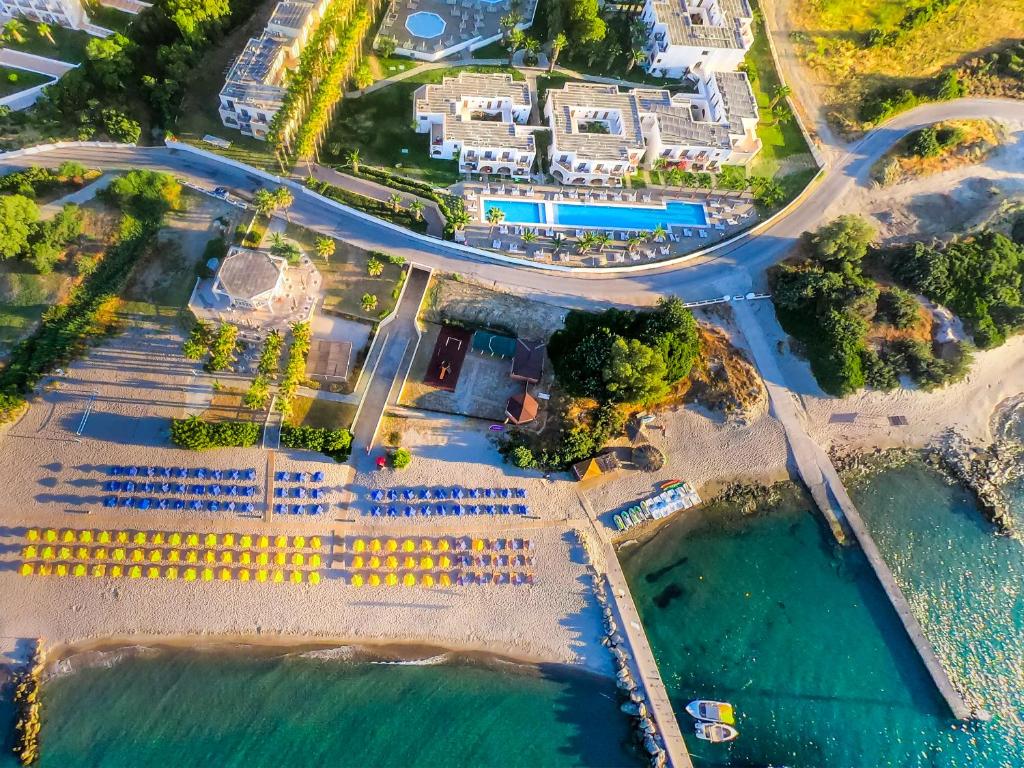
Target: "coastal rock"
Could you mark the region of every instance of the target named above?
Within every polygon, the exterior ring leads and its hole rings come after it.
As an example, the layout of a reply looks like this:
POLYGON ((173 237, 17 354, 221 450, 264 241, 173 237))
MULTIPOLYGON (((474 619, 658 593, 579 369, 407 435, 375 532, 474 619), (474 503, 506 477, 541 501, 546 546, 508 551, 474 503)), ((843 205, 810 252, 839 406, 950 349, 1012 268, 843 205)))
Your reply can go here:
POLYGON ((652 756, 651 763, 652 768, 663 768, 667 763, 667 753, 660 748, 658 752, 652 756))
POLYGON ((1001 534, 1010 535, 1014 533, 1014 525, 1002 486, 1021 476, 1024 466, 1020 444, 1009 440, 998 442, 988 449, 975 447, 965 438, 951 429, 945 436, 936 453, 936 459, 942 468, 974 494, 983 513, 997 528, 1001 534))
POLYGON ((640 708, 644 705, 635 703, 631 701, 628 701, 620 706, 621 711, 629 715, 641 717, 640 708))
POLYGON ((662 750, 661 749, 653 737, 649 735, 644 738, 643 744, 649 755, 653 756, 662 750))
POLYGON ((753 514, 759 507, 777 504, 782 500, 781 489, 784 484, 779 483, 768 486, 755 483, 748 484, 740 483, 733 483, 727 486, 714 500, 729 502, 741 510, 743 514, 753 514))
POLYGON ((647 733, 647 734, 652 735, 656 733, 656 727, 651 719, 647 717, 641 717, 639 724, 640 729, 647 733))

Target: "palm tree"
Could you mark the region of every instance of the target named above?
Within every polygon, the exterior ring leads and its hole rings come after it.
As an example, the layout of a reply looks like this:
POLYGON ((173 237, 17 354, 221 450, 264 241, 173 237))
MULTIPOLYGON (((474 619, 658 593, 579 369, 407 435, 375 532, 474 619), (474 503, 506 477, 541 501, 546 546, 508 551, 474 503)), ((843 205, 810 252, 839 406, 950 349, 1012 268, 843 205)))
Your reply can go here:
POLYGON ((511 67, 515 53, 520 49, 526 44, 526 37, 524 32, 519 29, 512 29, 508 35, 505 42, 509 56, 509 64, 511 67))
POLYGON ((627 71, 631 71, 634 67, 646 58, 646 52, 644 48, 640 47, 635 47, 630 49, 628 56, 628 60, 627 71))
POLYGON ((597 245, 597 235, 591 231, 586 231, 579 239, 578 246, 581 254, 584 254, 597 245))
POLYGON ((289 209, 294 202, 294 197, 290 189, 282 185, 276 189, 273 195, 275 207, 284 210, 286 216, 286 220, 290 223, 289 209))
POLYGON ((517 10, 513 10, 501 17, 499 22, 502 32, 503 39, 507 41, 512 32, 515 28, 522 20, 522 16, 517 10))
POLYGON ((408 210, 412 213, 415 221, 419 221, 422 219, 424 207, 424 203, 417 199, 411 201, 408 206, 408 210))
POLYGON ((769 110, 773 109, 779 102, 791 95, 792 91, 791 87, 787 85, 778 85, 773 90, 772 98, 769 104, 769 110))
POLYGON ((271 233, 271 251, 274 252, 283 250, 287 246, 287 242, 282 233, 278 232, 271 233))
POLYGON ((564 33, 560 32, 553 38, 551 45, 551 55, 549 60, 548 73, 552 72, 555 66, 561 52, 568 44, 568 39, 564 33))
POLYGON ((24 42, 24 35, 26 31, 26 27, 24 23, 17 19, 11 19, 3 27, 5 34, 18 43, 24 42))
POLYGON ((667 233, 665 227, 659 223, 654 229, 651 234, 655 241, 663 241, 666 237, 667 233))
POLYGON ((491 233, 493 236, 494 228, 502 223, 505 218, 505 214, 499 207, 490 207, 486 214, 486 220, 491 226, 491 233))
POLYGON ((537 56, 541 48, 541 44, 539 40, 532 38, 527 38, 524 43, 525 53, 524 61, 527 57, 536 64, 537 56))
POLYGON ((552 241, 554 253, 557 253, 564 249, 566 242, 566 236, 559 232, 552 237, 552 241))
POLYGON ((601 231, 603 232, 596 233, 594 237, 594 242, 599 253, 608 245, 613 241, 611 237, 607 232, 601 231))
POLYGON ((352 149, 347 152, 345 156, 346 163, 350 166, 354 175, 359 175, 360 153, 358 149, 352 149))
POLYGON ((388 197, 388 202, 394 212, 396 213, 400 210, 402 199, 401 195, 397 193, 393 193, 388 197))
POLYGON ((631 253, 635 252, 644 241, 645 243, 645 238, 639 234, 634 234, 627 239, 627 250, 631 253))
POLYGON ((524 244, 529 245, 536 242, 538 239, 538 235, 532 231, 527 230, 521 237, 524 244))
POLYGON ((447 219, 449 225, 455 230, 463 230, 471 223, 471 217, 464 207, 460 206, 450 209, 447 219))
POLYGON ((276 206, 276 202, 274 194, 265 188, 260 188, 255 193, 253 197, 253 205, 257 213, 264 216, 268 215, 273 211, 276 206))
POLYGON ((52 46, 55 42, 52 33, 52 29, 50 25, 45 23, 39 23, 37 26, 37 33, 42 37, 48 40, 52 46))
POLYGON ((315 241, 316 254, 326 261, 335 253, 336 247, 336 243, 334 239, 326 236, 318 236, 315 241))

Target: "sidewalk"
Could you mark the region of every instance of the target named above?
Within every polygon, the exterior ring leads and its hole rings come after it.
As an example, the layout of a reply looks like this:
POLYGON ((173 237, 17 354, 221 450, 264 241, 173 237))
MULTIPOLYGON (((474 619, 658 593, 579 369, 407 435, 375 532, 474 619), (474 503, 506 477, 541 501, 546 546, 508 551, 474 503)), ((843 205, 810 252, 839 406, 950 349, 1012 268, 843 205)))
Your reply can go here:
POLYGON ((74 204, 81 205, 95 198, 97 194, 108 186, 119 174, 115 173, 105 173, 98 178, 76 191, 40 207, 40 218, 46 220, 52 217, 66 204, 74 204))
POLYGON ((76 68, 74 64, 2 47, 0 51, 0 65, 18 68, 58 78, 70 70, 76 68))

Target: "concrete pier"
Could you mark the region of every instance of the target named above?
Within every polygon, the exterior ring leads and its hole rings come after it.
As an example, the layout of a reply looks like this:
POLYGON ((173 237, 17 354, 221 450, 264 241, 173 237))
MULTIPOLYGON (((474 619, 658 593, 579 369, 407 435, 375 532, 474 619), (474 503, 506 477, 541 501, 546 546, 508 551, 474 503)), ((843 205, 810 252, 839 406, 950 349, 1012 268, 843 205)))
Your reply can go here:
POLYGON ((748 302, 733 304, 737 322, 747 340, 757 366, 766 385, 774 415, 782 424, 800 476, 839 542, 846 543, 846 530, 850 530, 859 544, 937 689, 957 719, 963 720, 971 718, 971 710, 953 684, 884 559, 879 551, 827 454, 809 435, 805 426, 803 409, 787 387, 770 347, 748 302))
POLYGON ((677 720, 630 592, 613 546, 606 542, 607 574, 610 602, 616 612, 618 621, 630 644, 637 678, 644 690, 652 718, 658 727, 668 758, 668 764, 676 768, 694 768, 677 720))

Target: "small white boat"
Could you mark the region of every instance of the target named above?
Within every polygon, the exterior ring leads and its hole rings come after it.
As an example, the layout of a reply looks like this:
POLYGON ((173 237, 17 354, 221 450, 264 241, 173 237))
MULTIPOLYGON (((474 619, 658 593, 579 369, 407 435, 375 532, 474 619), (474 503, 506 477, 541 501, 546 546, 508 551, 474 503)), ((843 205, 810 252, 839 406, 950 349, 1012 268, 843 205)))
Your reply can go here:
POLYGON ((715 743, 729 742, 737 738, 739 734, 735 728, 727 724, 714 722, 698 721, 695 725, 695 730, 696 736, 700 739, 715 743))
POLYGON ((723 702, 708 700, 695 700, 686 705, 686 710, 690 715, 699 720, 705 720, 723 723, 731 725, 735 724, 735 720, 733 708, 731 704, 723 702))

